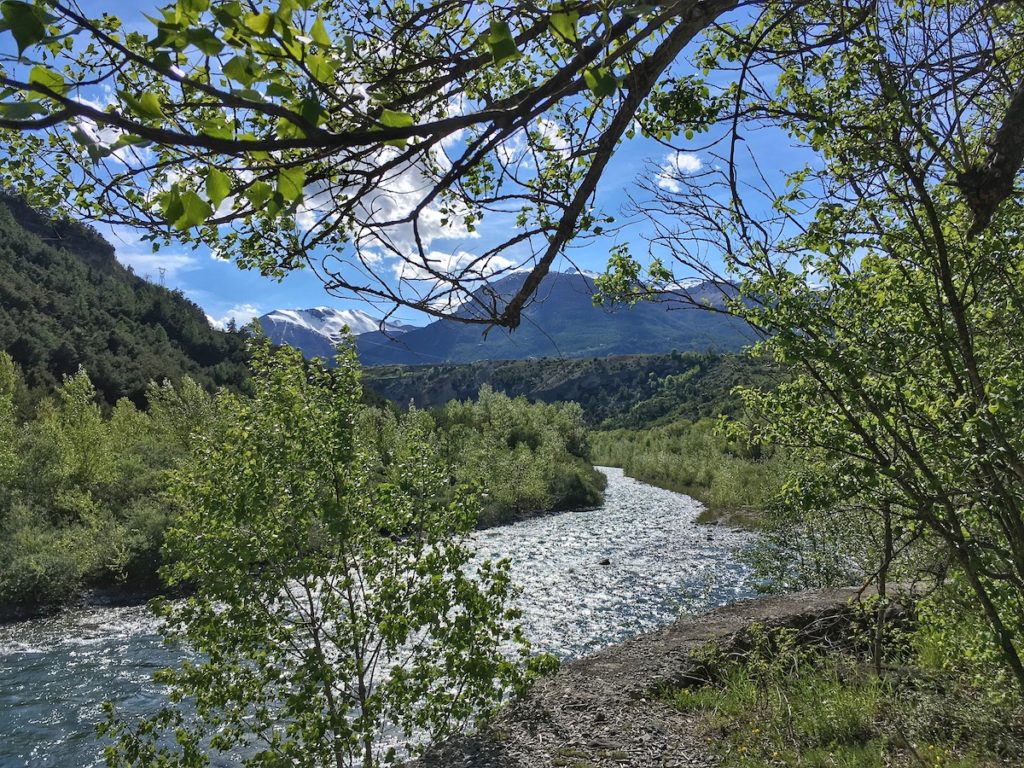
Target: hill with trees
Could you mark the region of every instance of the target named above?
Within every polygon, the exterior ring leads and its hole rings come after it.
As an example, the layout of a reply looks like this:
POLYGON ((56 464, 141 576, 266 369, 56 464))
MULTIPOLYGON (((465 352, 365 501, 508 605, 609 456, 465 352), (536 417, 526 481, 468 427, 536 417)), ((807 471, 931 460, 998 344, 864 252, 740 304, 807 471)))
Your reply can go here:
POLYGON ((116 261, 113 247, 91 228, 80 224, 53 220, 16 199, 5 195, 0 196, 0 350, 6 350, 20 367, 33 400, 51 391, 66 377, 84 367, 104 400, 111 405, 124 396, 142 406, 148 382, 168 380, 178 383, 185 374, 208 388, 223 386, 238 388, 247 378, 243 337, 211 328, 202 309, 180 293, 146 281, 116 261))
POLYGON ((449 401, 474 398, 485 385, 512 397, 523 396, 536 402, 577 402, 590 424, 604 428, 638 428, 682 419, 691 420, 723 414, 736 414, 742 406, 739 398, 730 393, 738 385, 771 387, 779 377, 778 369, 764 362, 742 356, 675 352, 658 355, 623 355, 584 359, 558 359, 482 361, 473 363, 408 366, 379 366, 364 368, 364 387, 401 406, 440 407, 449 401))

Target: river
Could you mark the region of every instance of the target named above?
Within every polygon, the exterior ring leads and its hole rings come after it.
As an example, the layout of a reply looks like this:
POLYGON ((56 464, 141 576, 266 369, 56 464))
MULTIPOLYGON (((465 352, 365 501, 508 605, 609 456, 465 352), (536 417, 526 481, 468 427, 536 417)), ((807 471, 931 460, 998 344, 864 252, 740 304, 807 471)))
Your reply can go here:
MULTIPOLYGON (((526 634, 537 648, 569 660, 667 623, 685 612, 694 612, 752 595, 747 568, 735 559, 735 550, 750 541, 747 533, 697 525, 694 520, 702 507, 689 497, 636 482, 615 468, 601 468, 609 480, 604 506, 594 510, 551 515, 475 533, 479 557, 508 556, 512 562, 512 576, 523 590, 519 600, 526 634)), ((122 712, 151 712, 161 701, 161 691, 149 681, 153 671, 177 663, 182 652, 163 643, 145 607, 87 608, 44 619, 0 626, 0 768, 85 768, 102 765, 101 746, 92 734, 103 700, 111 699, 122 712)))

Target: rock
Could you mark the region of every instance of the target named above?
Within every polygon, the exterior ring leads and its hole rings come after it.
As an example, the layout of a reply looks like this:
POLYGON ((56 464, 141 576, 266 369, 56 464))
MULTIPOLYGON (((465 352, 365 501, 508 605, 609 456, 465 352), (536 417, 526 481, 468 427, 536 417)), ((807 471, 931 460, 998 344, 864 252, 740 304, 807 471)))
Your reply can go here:
POLYGON ((603 558, 599 563, 599 565, 603 566, 607 566, 611 564, 611 562, 609 558, 603 558))

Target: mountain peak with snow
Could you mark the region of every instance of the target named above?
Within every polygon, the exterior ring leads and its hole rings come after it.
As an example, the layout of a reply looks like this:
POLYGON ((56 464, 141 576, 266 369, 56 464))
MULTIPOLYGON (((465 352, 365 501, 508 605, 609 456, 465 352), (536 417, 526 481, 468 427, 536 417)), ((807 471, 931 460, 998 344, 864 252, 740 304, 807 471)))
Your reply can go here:
POLYGON ((258 321, 263 331, 273 343, 289 345, 299 349, 308 357, 332 358, 337 344, 342 338, 343 329, 347 327, 353 336, 373 332, 383 332, 391 336, 399 335, 413 327, 403 324, 383 321, 360 310, 340 309, 324 306, 305 309, 282 309, 274 310, 259 317, 258 321))

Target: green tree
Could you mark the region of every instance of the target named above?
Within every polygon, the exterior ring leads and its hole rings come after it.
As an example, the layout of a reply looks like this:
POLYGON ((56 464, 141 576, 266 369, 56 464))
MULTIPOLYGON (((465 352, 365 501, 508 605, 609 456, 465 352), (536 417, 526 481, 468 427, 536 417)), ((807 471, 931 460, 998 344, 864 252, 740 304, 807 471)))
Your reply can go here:
POLYGON ((168 636, 198 654, 195 660, 159 676, 169 688, 171 703, 150 719, 132 725, 112 716, 102 730, 115 739, 106 752, 109 765, 206 765, 214 753, 239 753, 252 765, 376 766, 395 759, 388 742, 435 740, 488 711, 522 680, 521 658, 505 656, 510 649, 523 655, 526 646, 505 603, 512 590, 505 562, 472 564, 466 537, 478 512, 474 497, 461 489, 452 495, 429 430, 429 420, 416 413, 399 420, 385 414, 373 430, 357 431, 360 392, 358 366, 350 349, 341 349, 336 369, 306 363, 298 351, 258 343, 253 352, 253 398, 220 393, 212 422, 196 436, 193 457, 174 475, 173 492, 181 511, 167 537, 173 561, 165 570, 169 583, 194 586, 194 596, 161 606, 168 636))
MULTIPOLYGON (((2 20, 6 32, 0 126, 8 129, 3 176, 42 203, 144 228, 155 240, 203 241, 242 265, 278 275, 330 253, 319 266, 329 289, 361 293, 447 316, 468 299, 461 321, 517 327, 524 306, 571 239, 600 234, 614 217, 593 208, 595 192, 618 146, 638 132, 666 143, 704 132, 727 107, 752 92, 745 55, 715 61, 707 77, 677 69, 685 48, 707 30, 772 39, 765 56, 793 50, 824 77, 839 80, 845 66, 832 49, 865 41, 904 51, 903 41, 946 35, 933 50, 957 52, 945 62, 923 61, 926 77, 915 77, 914 64, 896 71, 888 87, 911 102, 935 103, 937 94, 956 98, 956 114, 984 108, 987 145, 955 158, 979 222, 1008 195, 1024 154, 1020 134, 1024 97, 1019 78, 1000 71, 1008 56, 1020 55, 1018 4, 960 0, 815 2, 691 0, 646 4, 623 0, 598 3, 503 0, 466 8, 443 0, 428 3, 291 0, 266 8, 230 0, 179 0, 160 9, 146 34, 109 15, 93 18, 62 0, 7 0, 2 20), (471 258, 441 262, 431 250, 435 227, 462 241, 475 232, 483 217, 498 212, 517 216, 502 242, 471 258), (486 277, 512 269, 509 256, 530 269, 521 289, 507 303, 471 297, 486 277), (791 45, 775 33, 784 26, 816 38, 811 45, 791 45), (741 62, 733 91, 717 87, 735 62, 741 62), (988 80, 984 91, 963 87, 970 78, 988 80), (936 8, 950 19, 949 25, 933 24, 936 8), (908 36, 889 23, 904 18, 908 36), (103 87, 110 106, 95 106, 103 87)), ((819 146, 840 123, 829 122, 796 138, 819 146)), ((792 112, 764 110, 758 112, 786 125, 792 112)))
POLYGON ((18 473, 19 458, 16 448, 17 427, 14 398, 17 390, 19 372, 9 354, 0 350, 0 519, 2 517, 6 507, 11 486, 18 473))
POLYGON ((605 479, 589 462, 589 436, 580 407, 574 403, 551 404, 531 403, 524 397, 510 398, 486 385, 481 388, 475 401, 451 401, 437 413, 439 439, 443 440, 446 458, 452 476, 459 482, 479 484, 486 495, 481 524, 496 524, 529 513, 594 506, 601 502, 605 479))
POLYGON ((188 436, 212 418, 213 399, 202 387, 186 377, 177 391, 169 384, 149 388, 154 405, 151 412, 140 412, 128 399, 120 399, 106 417, 90 378, 83 370, 67 379, 51 398, 40 402, 34 417, 22 422, 16 416, 9 392, 21 390, 19 368, 6 356, 0 353, 0 610, 11 608, 24 612, 75 601, 84 589, 127 584, 136 589, 155 589, 164 533, 174 509, 165 495, 166 472, 187 454, 188 436))
MULTIPOLYGON (((687 237, 720 244, 741 291, 731 308, 765 334, 759 350, 794 372, 774 393, 747 392, 760 439, 801 451, 831 473, 831 483, 844 497, 831 514, 873 511, 872 530, 889 530, 890 544, 921 531, 954 562, 950 577, 963 580, 989 630, 983 641, 1000 650, 1006 668, 1024 691, 1024 522, 1024 336, 1019 322, 1024 290, 1019 233, 1024 222, 1018 196, 1022 133, 1014 117, 1024 105, 1024 59, 1019 31, 1024 15, 1020 6, 906 2, 865 15, 865 35, 847 36, 848 25, 862 23, 833 4, 810 4, 817 23, 805 26, 784 15, 767 15, 747 31, 722 30, 705 50, 708 67, 723 59, 742 61, 748 88, 736 94, 736 121, 745 131, 781 117, 791 135, 815 151, 814 161, 789 172, 784 193, 758 186, 770 204, 758 218, 739 166, 730 164, 700 180, 680 181, 679 194, 664 190, 658 199, 689 219, 687 232, 665 233, 674 257, 689 268, 708 268, 687 237), (986 66, 967 67, 950 83, 950 69, 973 59, 982 39, 990 57, 986 66), (991 190, 979 199, 976 181, 990 171, 991 190), (1003 152, 985 161, 986 141, 1003 152), (758 77, 779 78, 771 87, 758 77)), ((624 289, 638 271, 626 258, 620 282, 607 281, 610 290, 624 289)))

